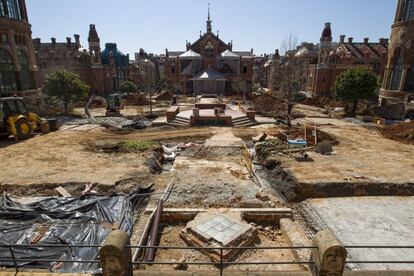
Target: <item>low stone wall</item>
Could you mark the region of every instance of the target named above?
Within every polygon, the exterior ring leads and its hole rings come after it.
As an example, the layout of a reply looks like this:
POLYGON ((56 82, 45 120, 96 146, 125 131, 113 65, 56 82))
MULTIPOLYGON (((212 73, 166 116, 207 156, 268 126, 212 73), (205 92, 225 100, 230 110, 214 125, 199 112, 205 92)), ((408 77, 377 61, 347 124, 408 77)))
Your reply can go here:
POLYGON ((212 109, 217 108, 226 109, 226 104, 218 103, 213 103, 207 104, 197 103, 193 106, 196 108, 201 109, 212 109))
POLYGON ((247 117, 253 119, 255 119, 256 112, 255 110, 250 108, 247 106, 240 106, 240 111, 241 111, 246 114, 247 117))
POLYGON ((233 122, 232 121, 232 117, 230 116, 225 116, 219 115, 221 116, 195 116, 193 114, 190 118, 190 122, 192 126, 197 125, 207 124, 210 125, 219 125, 232 126, 233 122))
POLYGON ((180 111, 179 106, 172 106, 167 110, 166 114, 167 120, 170 120, 174 118, 180 111))

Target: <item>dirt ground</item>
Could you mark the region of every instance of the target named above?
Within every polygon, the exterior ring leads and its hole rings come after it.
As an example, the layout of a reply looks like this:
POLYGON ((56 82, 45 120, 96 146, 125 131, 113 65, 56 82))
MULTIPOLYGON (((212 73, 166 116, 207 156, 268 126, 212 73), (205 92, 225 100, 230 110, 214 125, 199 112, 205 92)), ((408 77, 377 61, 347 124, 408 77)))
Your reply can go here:
MULTIPOLYGON (((242 252, 237 259, 238 262, 252 262, 267 261, 272 262, 286 260, 295 260, 292 250, 261 250, 251 250, 242 252)), ((207 256, 196 250, 173 250, 158 250, 156 256, 157 261, 177 262, 185 256, 186 262, 208 262, 212 261, 207 256)), ((255 241, 255 246, 266 247, 290 246, 278 229, 268 227, 267 229, 263 228, 258 231, 258 237, 255 241)), ((186 225, 167 225, 163 224, 160 245, 165 246, 186 246, 185 242, 180 238, 179 233, 186 225)), ((234 265, 224 269, 229 272, 233 270, 236 271, 278 271, 301 270, 301 266, 295 265, 234 265)), ((218 270, 218 268, 212 265, 205 266, 197 265, 191 265, 185 269, 189 271, 207 271, 218 270)), ((165 271, 172 270, 171 266, 165 265, 152 265, 154 266, 141 267, 141 269, 152 270, 158 270, 165 271)))
POLYGON ((414 146, 405 144, 385 138, 376 130, 359 125, 332 118, 328 118, 324 115, 318 112, 316 108, 308 107, 299 108, 302 112, 310 114, 314 116, 319 114, 320 118, 314 118, 298 119, 299 122, 311 122, 317 124, 321 130, 336 137, 340 144, 334 147, 334 151, 332 155, 323 155, 312 152, 309 154, 312 162, 298 162, 294 159, 290 158, 286 158, 282 164, 283 168, 291 172, 296 178, 298 182, 309 183, 322 183, 349 182, 356 183, 360 182, 383 183, 397 184, 406 183, 412 183, 414 179, 414 146))

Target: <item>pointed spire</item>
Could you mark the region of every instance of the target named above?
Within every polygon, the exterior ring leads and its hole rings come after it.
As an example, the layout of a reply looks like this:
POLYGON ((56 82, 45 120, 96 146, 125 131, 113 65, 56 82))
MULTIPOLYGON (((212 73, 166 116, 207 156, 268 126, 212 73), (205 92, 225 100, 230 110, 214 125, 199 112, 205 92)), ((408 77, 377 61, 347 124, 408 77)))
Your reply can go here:
POLYGON ((211 33, 212 31, 212 26, 211 22, 212 23, 210 15, 210 3, 208 3, 208 13, 207 28, 207 33, 211 33))

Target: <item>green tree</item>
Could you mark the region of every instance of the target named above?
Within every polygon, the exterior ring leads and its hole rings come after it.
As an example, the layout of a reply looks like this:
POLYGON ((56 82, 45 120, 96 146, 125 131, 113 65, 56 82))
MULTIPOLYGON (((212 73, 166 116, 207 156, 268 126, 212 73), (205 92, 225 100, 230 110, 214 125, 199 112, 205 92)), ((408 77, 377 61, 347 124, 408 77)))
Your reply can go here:
POLYGON ((355 115, 358 104, 360 100, 369 100, 376 96, 376 92, 378 87, 378 78, 370 69, 363 67, 358 67, 354 68, 351 68, 345 71, 338 76, 335 83, 335 87, 336 97, 340 100, 348 103, 352 105, 351 113, 355 115))
POLYGON ((131 93, 137 92, 137 87, 133 82, 129 81, 126 81, 121 84, 120 89, 121 93, 129 95, 131 93))
POLYGON ((68 108, 70 103, 87 98, 89 91, 89 87, 86 83, 81 80, 79 75, 73 72, 64 69, 60 69, 48 75, 47 75, 43 91, 46 95, 50 97, 54 97, 63 102, 65 113, 68 113, 68 108))

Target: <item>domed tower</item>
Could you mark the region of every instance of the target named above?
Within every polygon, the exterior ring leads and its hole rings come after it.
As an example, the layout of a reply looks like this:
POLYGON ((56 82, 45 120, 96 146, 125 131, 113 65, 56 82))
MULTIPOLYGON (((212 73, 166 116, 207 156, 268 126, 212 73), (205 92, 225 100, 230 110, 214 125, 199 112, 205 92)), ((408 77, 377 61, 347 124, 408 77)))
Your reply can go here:
POLYGON ((394 24, 392 26, 391 40, 388 49, 388 62, 384 76, 382 88, 380 92, 380 103, 383 105, 390 103, 413 100, 414 98, 414 0, 399 0, 398 3, 394 24))
POLYGON ((325 27, 323 30, 322 35, 320 41, 320 49, 318 63, 319 66, 327 66, 329 61, 329 54, 332 48, 332 38, 331 23, 327 22, 329 23, 325 23, 325 27))
POLYGON ((91 59, 91 63, 94 64, 101 64, 101 56, 100 39, 97 32, 94 24, 91 24, 90 26, 88 38, 89 47, 91 59))

